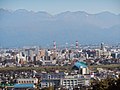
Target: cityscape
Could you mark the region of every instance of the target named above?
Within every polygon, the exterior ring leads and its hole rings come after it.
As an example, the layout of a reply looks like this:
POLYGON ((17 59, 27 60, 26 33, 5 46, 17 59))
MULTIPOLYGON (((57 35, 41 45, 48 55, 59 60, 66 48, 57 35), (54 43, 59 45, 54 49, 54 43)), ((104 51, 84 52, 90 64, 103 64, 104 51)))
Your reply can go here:
POLYGON ((0 0, 0 90, 120 90, 120 0, 0 0))
POLYGON ((103 80, 107 78, 108 77, 116 79, 119 78, 120 71, 119 66, 120 68, 120 45, 119 43, 113 46, 102 43, 98 45, 80 45, 78 41, 76 41, 74 45, 70 46, 69 45, 64 47, 57 47, 57 43, 53 40, 53 46, 49 48, 44 48, 37 46, 30 47, 16 48, 1 48, 0 51, 0 83, 1 81, 0 87, 1 89, 6 88, 6 90, 47 90, 47 88, 51 90, 91 90, 96 87, 91 86, 97 83, 96 80, 103 80))

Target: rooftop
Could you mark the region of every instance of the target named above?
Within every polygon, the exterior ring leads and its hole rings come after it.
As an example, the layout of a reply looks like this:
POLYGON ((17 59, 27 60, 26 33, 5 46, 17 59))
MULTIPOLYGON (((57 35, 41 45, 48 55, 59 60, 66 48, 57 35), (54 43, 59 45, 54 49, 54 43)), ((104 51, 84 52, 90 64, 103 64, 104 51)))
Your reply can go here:
POLYGON ((14 88, 34 88, 36 86, 33 84, 16 84, 15 83, 14 88))

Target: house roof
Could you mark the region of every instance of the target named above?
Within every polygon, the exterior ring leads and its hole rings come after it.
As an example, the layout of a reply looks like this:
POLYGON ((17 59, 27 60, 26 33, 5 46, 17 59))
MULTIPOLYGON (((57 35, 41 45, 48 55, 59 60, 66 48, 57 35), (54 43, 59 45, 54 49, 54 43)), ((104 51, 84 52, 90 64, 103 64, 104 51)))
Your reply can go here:
POLYGON ((34 88, 36 86, 33 84, 16 84, 15 83, 14 88, 34 88))
POLYGON ((84 62, 80 62, 79 61, 75 62, 74 66, 78 68, 86 68, 87 66, 84 62))

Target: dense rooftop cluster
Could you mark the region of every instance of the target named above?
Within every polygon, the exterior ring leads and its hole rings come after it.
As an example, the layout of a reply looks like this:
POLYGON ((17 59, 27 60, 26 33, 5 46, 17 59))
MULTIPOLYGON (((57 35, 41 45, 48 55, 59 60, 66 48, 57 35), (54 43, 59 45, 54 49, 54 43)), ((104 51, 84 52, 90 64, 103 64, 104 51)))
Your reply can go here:
POLYGON ((72 90, 83 89, 91 88, 91 81, 100 80, 102 80, 108 77, 108 76, 114 78, 119 78, 120 70, 119 68, 112 69, 108 68, 90 68, 91 66, 98 65, 119 65, 120 61, 120 47, 119 45, 115 46, 111 46, 105 45, 102 42, 101 45, 79 45, 78 41, 77 40, 75 46, 67 47, 67 46, 60 48, 57 47, 56 42, 53 43, 53 48, 41 48, 36 46, 34 47, 28 47, 13 49, 5 49, 1 48, 0 51, 0 87, 2 88, 6 88, 9 90, 8 88, 13 88, 16 90, 22 90, 23 88, 27 88, 42 89, 50 87, 54 88, 53 90, 59 89, 63 90, 64 89, 68 89, 72 90), (65 70, 60 70, 59 68, 55 69, 54 67, 67 67, 67 69, 65 70), (11 70, 9 69, 11 68, 25 68, 27 69, 11 70), (48 70, 50 66, 51 68, 52 66, 52 71, 48 70), (38 70, 38 68, 44 68, 44 70, 38 70), (8 71, 3 69, 8 68, 8 71), (33 69, 37 68, 36 69, 36 70, 33 69))

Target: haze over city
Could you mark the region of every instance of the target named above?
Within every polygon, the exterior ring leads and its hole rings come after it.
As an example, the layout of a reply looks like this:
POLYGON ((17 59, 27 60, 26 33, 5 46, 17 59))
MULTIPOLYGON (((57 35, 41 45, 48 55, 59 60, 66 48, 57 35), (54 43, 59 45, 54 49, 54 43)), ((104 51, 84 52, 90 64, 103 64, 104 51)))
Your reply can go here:
POLYGON ((55 0, 50 1, 48 0, 35 0, 37 1, 29 0, 10 0, 12 1, 6 0, 1 0, 0 3, 0 32, 1 30, 0 37, 0 45, 3 47, 16 47, 30 45, 41 45, 45 46, 50 45, 54 39, 57 43, 64 44, 67 42, 71 44, 77 40, 81 43, 84 44, 90 44, 103 42, 110 43, 119 43, 120 37, 119 35, 120 31, 120 5, 119 7, 120 1, 118 0, 105 0, 107 1, 101 0, 75 0, 77 1, 69 0, 59 0, 61 1, 55 0))
POLYGON ((0 90, 120 90, 120 0, 0 0, 0 90))

